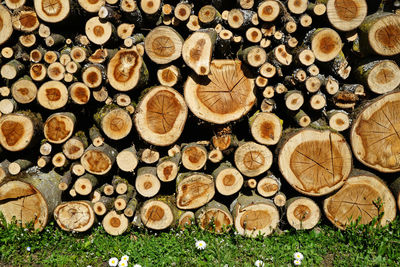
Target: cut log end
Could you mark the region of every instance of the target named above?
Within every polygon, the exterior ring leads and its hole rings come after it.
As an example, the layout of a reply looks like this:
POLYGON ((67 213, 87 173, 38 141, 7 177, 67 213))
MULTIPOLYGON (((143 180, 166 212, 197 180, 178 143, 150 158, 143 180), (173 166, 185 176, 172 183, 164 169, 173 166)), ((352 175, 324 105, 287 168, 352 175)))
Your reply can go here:
POLYGON ((296 197, 287 201, 286 206, 287 206, 286 213, 286 217, 290 225, 297 230, 310 229, 314 228, 319 221, 321 217, 321 213, 319 208, 317 204, 312 200, 308 198, 304 197, 296 197))
POLYGON ((127 218, 126 218, 124 214, 119 214, 118 215, 116 211, 109 211, 103 219, 102 224, 103 226, 105 231, 109 234, 115 236, 123 234, 129 227, 129 222, 127 218))
POLYGON ((314 53, 316 59, 322 62, 326 62, 332 60, 337 56, 341 50, 342 46, 342 42, 340 37, 338 33, 331 29, 327 28, 317 29, 313 35, 311 45, 312 50, 314 53))
POLYGON ((234 159, 236 166, 241 173, 249 177, 254 177, 259 175, 267 171, 271 167, 272 163, 272 154, 270 150, 266 146, 257 144, 253 142, 246 142, 240 146, 235 152, 234 159))
POLYGON ((273 145, 278 143, 282 134, 282 127, 281 120, 273 113, 262 112, 258 113, 254 119, 250 119, 250 125, 251 133, 255 140, 261 144, 268 145, 273 145))
POLYGON ((194 173, 188 175, 180 181, 178 176, 177 187, 177 194, 176 199, 178 209, 194 209, 202 206, 210 201, 213 197, 215 193, 215 190, 213 178, 209 175, 198 173, 194 173))
POLYGON ((74 130, 74 125, 76 120, 75 116, 71 113, 54 113, 47 119, 44 125, 44 130, 43 130, 45 138, 51 143, 58 144, 64 143, 72 134, 74 130))
POLYGON ((86 201, 73 201, 67 202, 58 205, 54 211, 54 217, 57 223, 62 230, 67 231, 84 232, 88 230, 92 227, 95 220, 95 216, 94 212, 90 203, 86 201))
POLYGON ((151 229, 158 230, 162 230, 167 228, 171 226, 175 219, 173 212, 168 204, 167 204, 162 201, 154 200, 150 200, 145 202, 140 211, 141 220, 143 224, 147 227, 151 229))

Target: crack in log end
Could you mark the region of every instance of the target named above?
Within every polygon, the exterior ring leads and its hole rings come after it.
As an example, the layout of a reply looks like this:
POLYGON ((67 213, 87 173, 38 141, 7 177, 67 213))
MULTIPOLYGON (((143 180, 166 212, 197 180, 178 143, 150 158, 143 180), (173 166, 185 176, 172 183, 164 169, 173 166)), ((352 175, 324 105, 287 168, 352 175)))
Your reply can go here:
POLYGON ((54 117, 52 118, 46 122, 46 132, 45 136, 51 141, 54 142, 58 142, 67 138, 71 133, 71 129, 67 129, 67 125, 64 120, 68 120, 67 119, 66 117, 54 117))
POLYGON ((159 57, 165 57, 167 58, 171 56, 175 53, 175 46, 173 41, 172 41, 170 37, 166 36, 159 36, 155 38, 154 39, 151 44, 152 48, 152 52, 158 56, 159 57))
POLYGON ((198 40, 197 40, 195 45, 194 47, 190 49, 190 59, 194 61, 199 61, 201 57, 204 47, 206 43, 206 40, 204 39, 200 39, 198 40))
POLYGON ((253 94, 253 85, 250 79, 246 77, 241 68, 240 64, 228 61, 226 64, 217 65, 211 62, 210 73, 208 76, 208 83, 198 81, 198 85, 196 91, 197 96, 199 100, 208 110, 217 115, 224 115, 229 116, 242 109, 244 116, 255 102, 253 101, 249 103, 249 99, 253 94))
POLYGON ((121 220, 120 219, 116 217, 112 217, 109 222, 109 223, 112 227, 116 228, 120 227, 121 224, 121 220))
POLYGON ((1 129, 2 135, 3 135, 8 146, 12 147, 18 143, 24 135, 25 133, 25 129, 23 124, 22 123, 8 120, 8 121, 3 122, 1 125, 1 129))
POLYGON ((117 52, 117 53, 114 57, 109 64, 114 65, 112 74, 114 78, 117 82, 122 83, 129 81, 132 77, 135 71, 137 71, 137 67, 139 63, 139 55, 136 51, 132 50, 127 51, 123 51, 125 50, 117 52), (112 61, 116 61, 117 62, 112 62, 112 61))
POLYGON ((46 15, 50 17, 57 16, 60 14, 63 8, 63 6, 60 0, 42 0, 41 3, 42 10, 46 15))
POLYGON ((147 219, 146 222, 147 223, 151 221, 153 222, 157 222, 163 220, 165 214, 164 209, 157 205, 152 205, 147 211, 145 217, 147 219))
POLYGON ((392 49, 400 47, 400 24, 395 24, 397 25, 389 24, 391 25, 386 25, 376 30, 375 35, 375 39, 384 47, 390 49, 392 49))
POLYGON ((223 177, 222 182, 224 186, 230 186, 234 185, 236 181, 236 177, 235 176, 231 174, 228 174, 223 177))
POLYGON ((45 90, 47 99, 49 100, 47 101, 56 101, 60 100, 61 96, 61 93, 59 89, 57 88, 46 88, 45 90))
POLYGON ((90 150, 83 155, 82 160, 82 165, 89 169, 88 170, 88 171, 95 174, 102 174, 111 168, 111 161, 108 156, 103 153, 99 151, 90 150))
POLYGON ((268 211, 264 210, 246 210, 241 214, 240 219, 240 225, 244 230, 253 231, 261 229, 263 229, 269 225, 271 225, 272 221, 271 217, 268 211))
POLYGON ((221 233, 225 230, 229 231, 230 228, 224 229, 233 223, 230 217, 225 214, 226 213, 219 210, 208 210, 202 216, 202 218, 200 218, 201 222, 201 226, 202 228, 212 232, 221 233))
POLYGON ((255 151, 248 151, 250 152, 246 152, 243 158, 243 163, 245 167, 249 170, 253 171, 258 169, 264 166, 265 162, 265 159, 261 152, 255 151))
POLYGON ((337 14, 340 19, 348 22, 358 17, 359 13, 359 10, 358 3, 353 0, 335 0, 334 5, 337 14))
POLYGON ((274 123, 268 122, 269 121, 265 121, 261 124, 260 129, 262 138, 269 140, 274 140, 274 137, 275 127, 274 123))
POLYGON ((299 205, 294 209, 293 213, 294 217, 300 221, 307 221, 311 216, 311 209, 308 207, 304 205, 299 205))
POLYGON ((161 90, 155 94, 147 101, 146 106, 147 110, 146 115, 146 119, 149 129, 153 132, 159 134, 166 134, 171 131, 174 127, 176 120, 183 108, 179 101, 176 97, 175 94, 166 90, 161 90))
POLYGON ((360 138, 362 147, 365 152, 361 157, 360 153, 360 149, 357 149, 356 156, 364 162, 365 162, 372 167, 385 168, 395 171, 400 169, 400 116, 398 111, 400 110, 400 101, 390 101, 381 106, 377 111, 370 115, 368 119, 364 118, 363 114, 369 114, 369 108, 365 109, 359 118, 361 118, 356 126, 355 131, 356 135, 360 138))
POLYGON ((181 209, 182 208, 197 208, 204 205, 206 203, 212 198, 214 194, 214 189, 213 191, 214 185, 212 179, 208 183, 197 181, 192 179, 192 181, 189 181, 184 184, 179 185, 180 189, 178 192, 177 201, 181 209), (212 191, 212 194, 209 192, 212 191))
MULTIPOLYGON (((378 217, 378 211, 377 207, 374 203, 377 199, 381 197, 378 191, 375 190, 372 186, 363 184, 349 184, 344 186, 334 195, 328 200, 327 209, 329 214, 336 224, 338 224, 344 227, 350 223, 355 221, 361 216, 360 224, 367 224, 371 222, 373 218, 378 217)), ((384 210, 380 211, 384 213, 384 210)))
POLYGON ((391 69, 381 69, 376 75, 376 82, 382 85, 387 84, 393 81, 396 77, 396 76, 391 69))
POLYGON ((309 141, 303 142, 297 146, 290 158, 290 167, 297 180, 301 185, 303 191, 317 193, 321 191, 321 189, 334 187, 337 184, 343 181, 344 177, 343 170, 346 163, 341 154, 340 149, 339 141, 323 140, 318 141, 309 141))

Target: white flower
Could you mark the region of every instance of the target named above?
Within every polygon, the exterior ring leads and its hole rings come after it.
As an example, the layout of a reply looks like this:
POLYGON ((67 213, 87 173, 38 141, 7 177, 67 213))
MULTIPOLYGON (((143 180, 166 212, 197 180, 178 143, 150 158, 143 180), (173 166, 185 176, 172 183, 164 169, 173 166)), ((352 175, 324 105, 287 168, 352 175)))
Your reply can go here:
POLYGON ((263 267, 264 266, 264 262, 260 260, 256 260, 255 264, 253 264, 257 267, 263 267))
POLYGON ((119 267, 124 267, 128 266, 128 262, 124 260, 121 260, 118 264, 119 267))
POLYGON ((202 240, 198 240, 200 241, 196 241, 195 245, 198 250, 204 250, 206 247, 206 242, 202 240))
POLYGON ((136 264, 132 267, 143 267, 139 264, 136 264))
POLYGON ((109 262, 109 266, 117 266, 118 262, 118 259, 116 257, 112 257, 111 259, 110 257, 108 264, 109 262))
POLYGON ((296 259, 295 261, 294 259, 294 265, 298 266, 301 265, 301 260, 296 259))
POLYGON ((125 255, 121 257, 121 261, 125 261, 128 262, 129 260, 129 256, 127 255, 125 255))
POLYGON ((300 260, 300 261, 304 259, 304 257, 302 253, 301 252, 297 252, 293 254, 294 258, 294 259, 299 260, 300 260))
POLYGON ((31 251, 31 247, 28 246, 26 249, 29 253, 31 251))

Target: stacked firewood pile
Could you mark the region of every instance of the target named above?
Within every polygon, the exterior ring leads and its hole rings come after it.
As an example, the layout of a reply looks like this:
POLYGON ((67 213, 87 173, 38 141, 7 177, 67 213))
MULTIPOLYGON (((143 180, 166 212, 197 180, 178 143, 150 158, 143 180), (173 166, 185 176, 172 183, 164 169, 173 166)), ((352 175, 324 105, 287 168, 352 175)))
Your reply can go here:
POLYGON ((397 207, 400 203, 400 179, 395 179, 400 167, 400 73, 397 56, 400 52, 400 13, 398 1, 334 0, 204 0, 200 1, 176 0, 5 0, 0 5, 0 157, 0 210, 8 221, 15 220, 23 225, 32 220, 36 229, 43 229, 52 217, 66 231, 87 231, 98 219, 109 234, 120 235, 133 226, 159 230, 196 223, 203 229, 219 233, 233 229, 242 235, 270 234, 279 227, 289 225, 297 229, 312 229, 321 219, 321 209, 332 224, 342 229, 358 219, 363 225, 379 215, 379 224, 386 225, 395 219, 397 207))

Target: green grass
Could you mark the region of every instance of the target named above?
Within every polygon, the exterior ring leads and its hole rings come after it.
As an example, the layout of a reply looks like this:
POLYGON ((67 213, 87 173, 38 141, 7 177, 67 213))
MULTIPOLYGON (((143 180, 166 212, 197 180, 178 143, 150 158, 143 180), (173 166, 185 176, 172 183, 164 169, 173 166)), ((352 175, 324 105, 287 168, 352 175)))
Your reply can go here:
POLYGON ((121 236, 114 237, 106 234, 102 227, 97 225, 88 233, 80 234, 63 232, 52 222, 40 233, 22 229, 15 225, 5 224, 4 220, 0 220, 0 266, 107 266, 108 259, 112 257, 120 257, 126 254, 130 256, 129 264, 139 263, 143 266, 225 266, 254 266, 254 262, 258 259, 263 260, 266 266, 293 266, 293 254, 298 251, 304 254, 303 266, 400 266, 400 218, 388 226, 381 228, 374 228, 370 226, 351 227, 345 231, 340 231, 330 226, 321 225, 311 231, 299 231, 291 230, 263 238, 247 238, 231 233, 223 235, 217 235, 200 230, 195 227, 182 232, 175 230, 167 232, 156 232, 132 230, 121 236), (202 251, 196 249, 195 244, 196 240, 204 240, 208 246, 202 251), (32 248, 30 252, 26 251, 28 247, 32 248))

